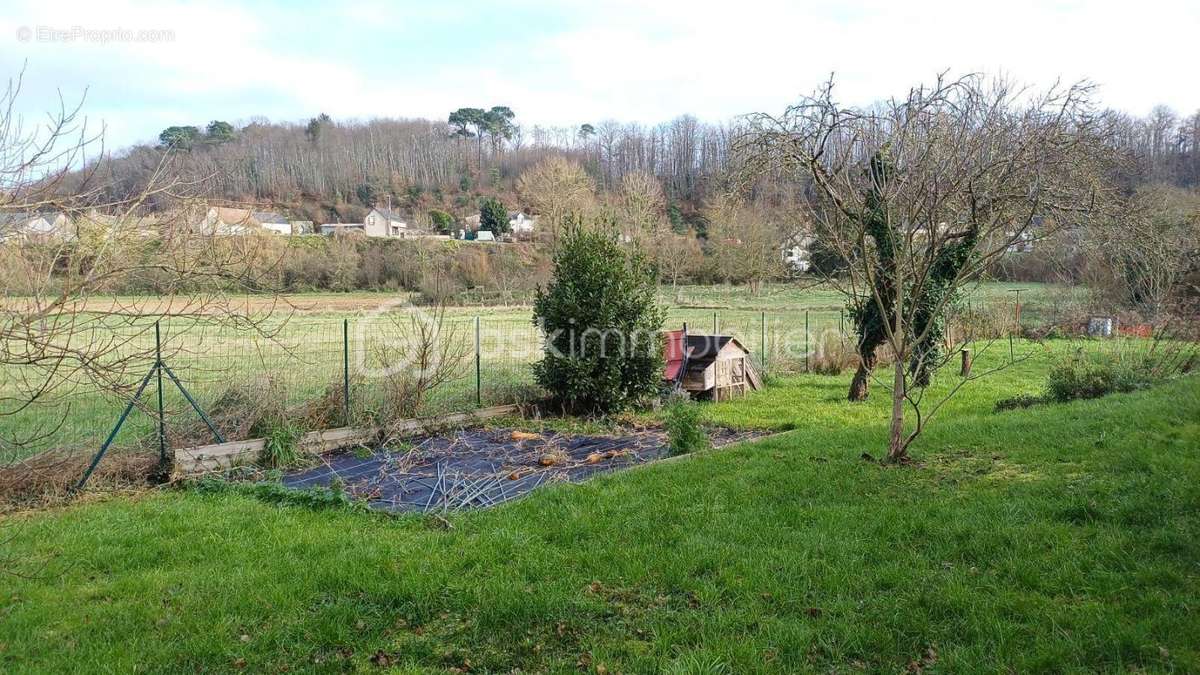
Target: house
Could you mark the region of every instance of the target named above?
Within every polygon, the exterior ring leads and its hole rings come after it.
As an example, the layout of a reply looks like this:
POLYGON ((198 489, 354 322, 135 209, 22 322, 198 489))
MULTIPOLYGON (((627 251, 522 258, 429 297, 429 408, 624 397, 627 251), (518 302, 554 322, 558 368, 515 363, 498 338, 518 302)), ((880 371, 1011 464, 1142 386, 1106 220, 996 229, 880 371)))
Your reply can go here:
POLYGON ((515 234, 528 233, 533 232, 537 220, 537 216, 528 216, 523 212, 518 211, 509 214, 509 221, 508 223, 510 231, 515 234))
POLYGON ((815 238, 805 235, 796 235, 789 238, 782 247, 782 254, 785 265, 789 271, 802 274, 808 271, 811 267, 811 249, 815 238))
POLYGON ((64 212, 43 212, 31 211, 9 212, 0 212, 0 240, 16 237, 41 240, 68 239, 74 239, 77 234, 71 219, 64 212))
POLYGON ((669 331, 664 335, 666 364, 664 372, 664 380, 696 396, 707 396, 715 400, 727 400, 761 388, 762 382, 751 358, 750 352, 735 337, 727 335, 689 335, 685 330, 669 331))
POLYGON ((375 207, 364 217, 363 229, 366 235, 372 237, 402 237, 407 229, 407 224, 398 214, 390 208, 380 207, 375 207))
POLYGON ((292 234, 291 223, 283 216, 274 212, 226 207, 211 207, 206 212, 197 229, 203 234, 222 235, 243 235, 255 232, 267 231, 284 235, 292 234))

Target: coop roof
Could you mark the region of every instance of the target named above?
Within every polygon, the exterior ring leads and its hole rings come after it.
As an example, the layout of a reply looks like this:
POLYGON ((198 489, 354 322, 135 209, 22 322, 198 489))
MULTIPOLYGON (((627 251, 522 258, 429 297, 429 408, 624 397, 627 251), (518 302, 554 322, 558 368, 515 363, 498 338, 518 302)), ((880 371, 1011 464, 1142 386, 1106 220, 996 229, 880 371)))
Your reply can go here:
POLYGON ((734 336, 724 335, 689 335, 687 336, 688 358, 688 367, 705 367, 715 361, 718 355, 728 344, 733 343, 743 352, 749 352, 734 336))

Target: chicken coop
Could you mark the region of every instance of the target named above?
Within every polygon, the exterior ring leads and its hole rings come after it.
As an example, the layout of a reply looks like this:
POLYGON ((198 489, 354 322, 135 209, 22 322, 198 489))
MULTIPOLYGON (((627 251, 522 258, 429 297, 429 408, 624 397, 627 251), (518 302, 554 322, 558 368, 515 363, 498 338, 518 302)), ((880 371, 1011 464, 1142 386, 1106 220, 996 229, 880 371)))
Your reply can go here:
POLYGON ((734 337, 729 335, 689 335, 686 330, 670 331, 664 334, 666 364, 664 380, 696 397, 705 397, 714 400, 726 400, 744 395, 749 391, 761 389, 761 378, 752 360, 750 351, 734 337))

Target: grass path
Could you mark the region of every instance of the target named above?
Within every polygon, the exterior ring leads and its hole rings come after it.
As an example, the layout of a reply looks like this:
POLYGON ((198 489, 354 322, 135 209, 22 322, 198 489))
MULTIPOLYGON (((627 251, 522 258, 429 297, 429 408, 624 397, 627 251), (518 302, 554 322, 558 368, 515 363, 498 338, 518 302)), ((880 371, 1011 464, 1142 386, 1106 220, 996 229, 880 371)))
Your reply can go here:
POLYGON ((723 423, 796 429, 763 441, 547 490, 504 508, 452 517, 453 529, 442 530, 417 517, 398 518, 270 505, 247 497, 167 491, 10 519, 3 529, 18 536, 0 552, 50 564, 43 579, 4 578, 0 604, 0 671, 372 670, 384 664, 402 673, 449 670, 573 672, 580 667, 630 673, 897 671, 919 664, 943 672, 1200 671, 1200 382, 1192 377, 1139 393, 1000 414, 989 412, 995 400, 1035 386, 1049 354, 966 391, 920 445, 918 467, 887 468, 859 459, 882 444, 884 400, 854 407, 839 400, 846 378, 789 378, 744 401, 713 405, 708 414, 723 423))

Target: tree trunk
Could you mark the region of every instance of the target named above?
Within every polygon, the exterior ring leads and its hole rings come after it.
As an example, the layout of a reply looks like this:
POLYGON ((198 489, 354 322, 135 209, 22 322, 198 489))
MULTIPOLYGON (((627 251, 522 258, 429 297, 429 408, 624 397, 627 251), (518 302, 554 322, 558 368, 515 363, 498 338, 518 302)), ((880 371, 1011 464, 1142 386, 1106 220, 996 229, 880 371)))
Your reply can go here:
POLYGON ((887 458, 889 462, 902 462, 906 457, 906 449, 904 441, 904 434, 903 421, 905 394, 905 366, 902 359, 897 359, 894 365, 894 383, 892 395, 892 414, 889 439, 889 449, 887 458))
POLYGON ((869 385, 871 374, 877 363, 877 357, 874 352, 868 356, 864 356, 860 358, 860 363, 852 380, 848 395, 848 400, 852 402, 861 402, 867 400, 869 393, 869 385))

